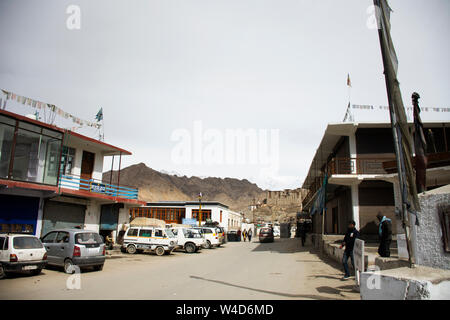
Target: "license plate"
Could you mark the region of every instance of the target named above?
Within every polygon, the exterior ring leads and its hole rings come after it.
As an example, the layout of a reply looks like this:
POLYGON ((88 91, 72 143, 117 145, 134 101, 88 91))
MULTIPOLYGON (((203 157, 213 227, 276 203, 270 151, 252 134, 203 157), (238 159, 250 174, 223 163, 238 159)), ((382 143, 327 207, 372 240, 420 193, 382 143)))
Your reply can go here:
POLYGON ((23 270, 33 270, 37 269, 37 266, 35 265, 31 265, 29 266, 25 266, 24 265, 23 270))
POLYGON ((97 253, 101 250, 98 248, 89 248, 88 251, 90 253, 97 253))

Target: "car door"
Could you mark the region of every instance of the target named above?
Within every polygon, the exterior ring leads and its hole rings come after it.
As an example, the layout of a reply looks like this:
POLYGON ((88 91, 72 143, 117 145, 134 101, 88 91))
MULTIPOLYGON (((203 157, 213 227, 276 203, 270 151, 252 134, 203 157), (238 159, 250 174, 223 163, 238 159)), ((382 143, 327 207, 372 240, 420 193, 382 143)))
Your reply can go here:
POLYGON ((53 265, 57 264, 57 252, 55 249, 55 240, 57 235, 57 231, 52 231, 44 236, 41 241, 43 244, 47 252, 47 256, 48 264, 53 264, 53 265))
POLYGON ((72 254, 73 250, 71 250, 71 247, 69 243, 70 236, 69 232, 61 231, 59 231, 55 239, 53 249, 54 247, 55 259, 55 263, 59 265, 63 265, 66 257, 70 257, 72 254))
MULTIPOLYGON (((8 255, 6 253, 8 246, 4 245, 7 243, 8 239, 7 237, 0 236, 0 263, 2 262, 6 262, 7 260, 6 256, 8 255)), ((9 256, 8 257, 9 259, 9 256)))

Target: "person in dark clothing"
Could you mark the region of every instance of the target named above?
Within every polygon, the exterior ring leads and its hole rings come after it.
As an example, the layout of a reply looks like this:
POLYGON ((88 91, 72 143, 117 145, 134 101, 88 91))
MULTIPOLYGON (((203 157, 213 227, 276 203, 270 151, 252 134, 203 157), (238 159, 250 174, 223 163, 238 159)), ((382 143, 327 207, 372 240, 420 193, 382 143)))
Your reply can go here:
POLYGON ((302 244, 302 246, 305 246, 306 236, 306 232, 307 232, 306 228, 306 224, 307 223, 303 222, 299 224, 299 234, 301 238, 302 244))
POLYGON ((343 256, 343 261, 342 261, 345 273, 344 278, 345 279, 349 278, 350 274, 348 266, 348 258, 351 258, 351 262, 353 267, 354 267, 354 259, 353 250, 355 241, 359 236, 360 235, 359 231, 355 228, 356 224, 355 221, 349 221, 348 229, 346 233, 343 241, 340 247, 341 248, 345 247, 344 253, 343 256))
POLYGON ((249 240, 250 243, 251 241, 252 235, 252 231, 250 228, 248 232, 247 231, 247 236, 249 240))
POLYGON ((382 257, 390 257, 390 246, 392 239, 392 224, 391 219, 388 218, 380 213, 378 213, 376 218, 380 221, 379 228, 379 236, 380 242, 378 250, 379 255, 382 257))

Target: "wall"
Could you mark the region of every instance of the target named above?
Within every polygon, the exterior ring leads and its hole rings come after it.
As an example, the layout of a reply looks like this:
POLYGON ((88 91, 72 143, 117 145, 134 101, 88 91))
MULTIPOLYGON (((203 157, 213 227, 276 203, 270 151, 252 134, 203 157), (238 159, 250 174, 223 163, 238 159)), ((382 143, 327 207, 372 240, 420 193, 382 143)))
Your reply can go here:
POLYGON ((77 176, 81 175, 81 166, 82 160, 83 150, 86 151, 91 152, 95 154, 94 167, 92 177, 93 179, 102 180, 104 155, 97 149, 93 148, 89 146, 82 146, 75 142, 70 140, 70 137, 68 141, 65 145, 69 147, 75 148, 75 158, 74 165, 72 170, 72 174, 77 176))
MULTIPOLYGON (((442 229, 438 214, 438 204, 450 204, 450 187, 448 193, 433 193, 433 191, 419 195, 421 210, 419 217, 420 226, 414 226, 412 232, 412 239, 416 255, 416 264, 436 268, 437 268, 450 270, 450 253, 444 252, 442 237, 442 229)), ((437 188, 434 192, 438 191, 437 188)))

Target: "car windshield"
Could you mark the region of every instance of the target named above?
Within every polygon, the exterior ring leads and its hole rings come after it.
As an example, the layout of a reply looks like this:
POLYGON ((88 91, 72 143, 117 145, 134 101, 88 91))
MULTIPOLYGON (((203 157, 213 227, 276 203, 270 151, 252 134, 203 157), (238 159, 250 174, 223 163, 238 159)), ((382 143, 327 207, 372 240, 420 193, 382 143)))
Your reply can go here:
POLYGON ((38 238, 32 237, 14 237, 13 242, 13 247, 16 249, 34 249, 43 248, 43 246, 41 242, 38 238))
POLYGON ((165 231, 169 239, 170 238, 175 238, 175 236, 173 232, 169 229, 166 229, 165 231))
POLYGON ((98 234, 94 232, 85 232, 83 233, 79 233, 75 235, 75 243, 78 244, 84 245, 87 244, 99 244, 103 243, 103 241, 99 234, 98 234))

